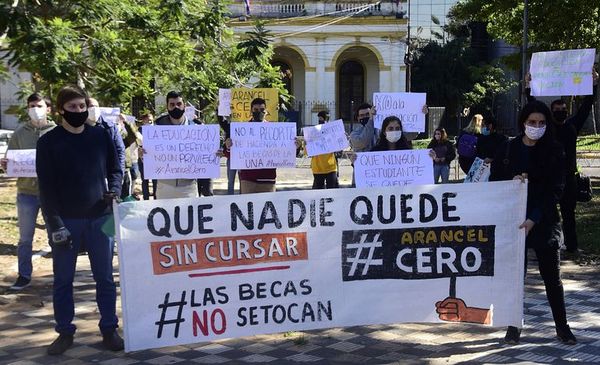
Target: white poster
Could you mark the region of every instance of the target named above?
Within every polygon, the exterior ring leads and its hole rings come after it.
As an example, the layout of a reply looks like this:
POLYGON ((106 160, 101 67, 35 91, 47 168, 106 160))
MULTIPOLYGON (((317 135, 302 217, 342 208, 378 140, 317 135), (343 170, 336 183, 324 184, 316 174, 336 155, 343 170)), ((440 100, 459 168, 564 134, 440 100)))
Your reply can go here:
POLYGON ((203 342, 235 337, 324 328, 407 322, 465 322, 497 327, 522 326, 523 310, 524 230, 517 228, 525 220, 527 184, 515 181, 482 184, 450 184, 369 189, 338 189, 269 193, 120 203, 115 210, 117 229, 125 346, 126 351, 203 342))
POLYGON ((233 122, 231 125, 231 132, 232 146, 230 150, 231 168, 239 170, 252 169, 296 168, 296 147, 295 143, 296 133, 296 124, 292 123, 262 122, 263 123, 251 122, 233 122))
POLYGON ((220 174, 220 159, 217 153, 220 147, 220 130, 218 125, 185 125, 165 126, 147 125, 142 129, 143 135, 143 146, 145 153, 143 157, 145 178, 152 179, 186 179, 209 178, 218 178, 220 174))
POLYGON ((304 127, 303 130, 304 139, 306 142, 306 147, 307 155, 310 157, 344 150, 345 148, 349 147, 349 142, 345 130, 343 121, 341 119, 330 122, 309 127, 304 127))
POLYGON ((470 169, 466 175, 463 183, 472 183, 485 182, 489 181, 489 178, 491 174, 491 165, 487 163, 484 163, 484 160, 478 157, 476 157, 470 169))
POLYGON ((593 94, 593 88, 592 69, 595 57, 595 49, 576 49, 563 51, 540 52, 532 54, 530 70, 531 76, 531 95, 536 96, 588 95, 593 94))
POLYGON ((373 96, 374 107, 376 108, 376 114, 374 118, 375 128, 381 129, 382 124, 384 119, 389 116, 397 116, 401 121, 404 132, 425 132, 425 115, 422 108, 426 105, 426 93, 374 93, 373 96))
POLYGON ((221 116, 230 116, 231 114, 231 89, 224 89, 220 88, 219 91, 219 96, 218 115, 221 116))
POLYGON ((357 153, 357 157, 354 163, 354 171, 356 187, 379 187, 434 184, 433 165, 433 161, 429 154, 431 150, 423 149, 421 150, 406 150, 390 151, 357 153))
POLYGON ((186 106, 184 112, 184 114, 187 119, 187 120, 192 121, 195 119, 196 119, 196 111, 195 107, 191 106, 186 106))
POLYGON ((19 150, 6 150, 6 158, 8 158, 6 175, 9 177, 37 177, 36 168, 36 149, 21 149, 19 150))
POLYGON ((109 122, 115 124, 118 122, 118 117, 120 114, 120 108, 104 107, 100 107, 100 114, 104 121, 109 122))

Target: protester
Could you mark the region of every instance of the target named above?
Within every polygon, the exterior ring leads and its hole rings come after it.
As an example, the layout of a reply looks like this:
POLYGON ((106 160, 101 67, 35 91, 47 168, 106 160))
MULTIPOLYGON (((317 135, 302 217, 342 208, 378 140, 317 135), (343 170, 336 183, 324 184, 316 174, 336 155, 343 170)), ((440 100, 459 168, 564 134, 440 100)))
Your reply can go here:
MULTIPOLYGON (((143 200, 149 200, 150 196, 150 189, 149 185, 150 181, 144 177, 143 153, 141 153, 141 145, 138 149, 138 165, 142 182, 141 184, 142 188, 142 192, 143 200)), ((145 113, 140 116, 140 124, 138 128, 139 133, 143 135, 143 131, 142 130, 144 126, 153 124, 153 117, 152 113, 145 113)), ((156 191, 157 181, 156 179, 152 179, 152 197, 156 200, 156 191)), ((143 144, 143 137, 141 140, 143 144)))
POLYGON ((491 163, 497 152, 502 145, 508 138, 504 135, 496 132, 495 123, 492 118, 486 118, 483 122, 484 124, 481 129, 481 134, 478 138, 477 147, 477 157, 481 158, 486 163, 491 163))
POLYGON ((125 148, 124 141, 120 133, 116 124, 105 120, 101 115, 99 103, 96 98, 91 97, 86 100, 88 111, 88 116, 86 123, 91 126, 98 126, 106 130, 110 136, 114 144, 117 154, 120 166, 123 172, 125 171, 125 148))
MULTIPOLYGON (((311 168, 313 175, 313 189, 337 188, 339 187, 338 176, 338 170, 337 159, 334 153, 328 153, 320 155, 314 156, 311 159, 311 168)), ((323 124, 329 122, 329 113, 326 111, 320 111, 318 114, 318 123, 323 124)))
POLYGON ((375 128, 372 107, 369 103, 363 103, 357 108, 354 115, 355 119, 359 124, 352 131, 349 138, 351 147, 354 152, 365 152, 370 151, 377 142, 377 136, 375 128))
POLYGON ((104 129, 92 127, 85 124, 88 115, 85 92, 76 86, 68 86, 61 89, 57 96, 57 109, 63 120, 62 124, 42 136, 37 143, 36 166, 39 183, 41 208, 46 217, 51 239, 54 278, 53 293, 54 318, 59 336, 47 349, 49 355, 59 355, 71 347, 76 327, 72 322, 74 317, 73 282, 79 249, 84 241, 87 249, 96 286, 96 298, 101 318, 99 324, 104 346, 109 350, 118 351, 124 349, 123 341, 117 332, 118 320, 116 313, 116 288, 113 278, 113 242, 100 229, 109 217, 112 202, 120 193, 123 172, 120 167, 114 144, 110 136, 104 129))
POLYGON ((123 182, 120 199, 124 199, 133 194, 134 180, 131 174, 131 170, 133 166, 133 161, 137 161, 137 157, 132 154, 133 149, 137 152, 137 147, 140 143, 137 132, 134 126, 128 122, 124 114, 119 114, 117 121, 117 129, 122 138, 125 149, 125 167, 123 177, 123 182))
MULTIPOLYGON (((577 201, 576 196, 577 190, 576 181, 577 161, 576 150, 577 138, 592 109, 593 103, 597 94, 597 88, 599 77, 597 70, 592 69, 593 87, 593 95, 585 96, 581 105, 576 113, 568 118, 567 104, 561 99, 557 99, 552 102, 550 107, 553 114, 558 141, 561 143, 565 151, 566 164, 565 165, 565 177, 566 181, 564 194, 559 203, 562 220, 562 225, 564 236, 564 242, 568 258, 575 257, 579 254, 578 241, 576 231, 575 210, 577 201)), ((529 84, 531 80, 531 76, 526 77, 526 93, 530 101, 536 100, 532 95, 531 97, 529 84)))
POLYGON ((380 151, 401 150, 412 149, 412 144, 408 141, 403 133, 402 124, 399 118, 395 116, 389 116, 383 120, 378 142, 370 151, 380 151))
MULTIPOLYGON (((32 246, 37 218, 40 207, 38 181, 36 177, 18 177, 17 182, 17 194, 16 199, 19 233, 19 238, 17 250, 18 268, 18 276, 15 283, 8 289, 12 290, 21 290, 30 285, 33 271, 32 260, 32 246)), ((27 98, 27 109, 29 120, 16 129, 8 143, 8 150, 35 149, 38 139, 43 135, 53 129, 56 125, 47 119, 51 110, 50 106, 40 94, 34 93, 27 98)), ((6 172, 8 159, 2 158, 2 167, 6 172)))
MULTIPOLYGON (((162 179, 157 182, 156 199, 187 198, 191 198, 198 197, 198 191, 196 179, 162 179)), ((171 90, 166 97, 167 108, 168 114, 160 117, 155 121, 155 125, 192 125, 193 121, 188 120, 184 114, 185 110, 185 104, 183 98, 180 93, 171 90)))
POLYGON ((218 121, 220 126, 223 131, 224 135, 224 142, 222 147, 223 153, 227 160, 226 165, 228 186, 227 191, 227 195, 233 195, 235 192, 235 181, 237 173, 237 169, 231 169, 231 160, 230 145, 229 147, 226 145, 228 140, 230 141, 230 123, 227 118, 222 116, 218 116, 218 121))
POLYGON ((477 149, 478 139, 481 134, 481 129, 483 121, 483 116, 480 114, 475 114, 472 118, 468 126, 461 131, 457 139, 457 149, 459 157, 459 165, 462 171, 466 174, 470 169, 477 155, 477 149))
MULTIPOLYGON (((557 205, 562 195, 565 182, 565 156, 561 145, 556 141, 551 112, 544 103, 534 101, 526 105, 521 112, 518 122, 521 133, 518 137, 504 144, 492 162, 490 181, 517 179, 524 182, 528 179, 526 220, 518 227, 524 229, 526 236, 526 247, 534 250, 538 260, 539 270, 545 285, 547 296, 555 323, 557 336, 563 343, 571 345, 577 342, 567 322, 563 285, 560 276, 560 219, 558 214, 557 205)), ((509 327, 505 337, 506 343, 515 344, 519 342, 521 330, 516 327, 509 327)))
POLYGON ((437 184, 441 177, 441 183, 448 183, 449 179, 450 164, 455 159, 456 155, 453 143, 448 140, 448 136, 446 130, 440 127, 434 130, 434 136, 427 147, 428 148, 433 150, 435 154, 433 158, 434 168, 434 182, 437 184))

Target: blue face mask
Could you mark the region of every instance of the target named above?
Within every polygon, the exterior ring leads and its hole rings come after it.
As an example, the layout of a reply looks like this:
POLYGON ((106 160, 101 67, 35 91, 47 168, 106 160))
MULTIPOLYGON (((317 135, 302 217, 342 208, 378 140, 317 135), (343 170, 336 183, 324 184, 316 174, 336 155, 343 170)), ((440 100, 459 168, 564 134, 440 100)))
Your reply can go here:
POLYGON ((486 135, 486 136, 490 134, 490 130, 486 127, 482 127, 481 129, 481 133, 482 135, 486 135))

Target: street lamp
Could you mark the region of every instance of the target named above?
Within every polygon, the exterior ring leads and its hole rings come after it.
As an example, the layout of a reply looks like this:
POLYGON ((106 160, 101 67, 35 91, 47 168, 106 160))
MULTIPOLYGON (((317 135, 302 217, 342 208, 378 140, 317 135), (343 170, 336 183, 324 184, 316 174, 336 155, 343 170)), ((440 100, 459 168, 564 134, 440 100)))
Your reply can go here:
POLYGON ((407 5, 408 9, 407 10, 408 15, 407 28, 407 32, 406 47, 405 52, 404 61, 406 68, 406 80, 405 91, 410 93, 411 89, 411 73, 412 65, 414 61, 414 56, 412 50, 411 43, 410 26, 411 18, 410 11, 411 7, 410 4, 410 0, 408 0, 407 5))

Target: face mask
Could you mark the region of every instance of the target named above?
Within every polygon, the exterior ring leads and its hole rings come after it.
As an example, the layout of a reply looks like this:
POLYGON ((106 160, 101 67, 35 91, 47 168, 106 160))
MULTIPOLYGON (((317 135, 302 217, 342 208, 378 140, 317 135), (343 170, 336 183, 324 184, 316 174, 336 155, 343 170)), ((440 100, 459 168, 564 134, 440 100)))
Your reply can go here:
POLYGON ((38 122, 42 121, 46 119, 46 108, 44 107, 39 108, 37 107, 33 107, 28 109, 28 114, 32 122, 38 122))
POLYGON ((70 125, 75 128, 77 128, 83 125, 88 118, 88 114, 87 110, 83 112, 72 112, 65 110, 64 109, 63 119, 70 125))
POLYGON ((254 121, 263 121, 266 115, 267 114, 263 111, 253 111, 252 113, 252 117, 254 121))
POLYGON ((557 122, 561 123, 565 121, 567 117, 567 111, 565 110, 561 110, 557 111, 554 111, 553 114, 554 118, 557 122))
POLYGON ((390 143, 394 143, 398 141, 401 137, 402 133, 402 131, 386 131, 386 138, 390 143))
POLYGON ((368 117, 364 117, 366 118, 359 119, 360 124, 364 126, 367 124, 370 118, 368 117))
POLYGON ((532 126, 525 125, 525 135, 530 139, 535 141, 540 139, 545 133, 546 129, 545 125, 541 127, 537 128, 532 126))
POLYGON ((100 116, 100 113, 99 108, 95 107, 89 107, 88 110, 88 120, 94 123, 96 123, 98 120, 100 116))
POLYGON ((175 108, 173 109, 168 111, 168 114, 174 119, 179 119, 184 115, 185 111, 181 109, 177 108, 175 108))
POLYGON ((486 136, 490 134, 490 130, 486 127, 482 127, 481 129, 481 133, 482 135, 486 135, 486 136))

